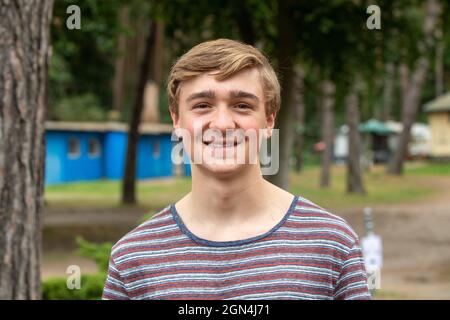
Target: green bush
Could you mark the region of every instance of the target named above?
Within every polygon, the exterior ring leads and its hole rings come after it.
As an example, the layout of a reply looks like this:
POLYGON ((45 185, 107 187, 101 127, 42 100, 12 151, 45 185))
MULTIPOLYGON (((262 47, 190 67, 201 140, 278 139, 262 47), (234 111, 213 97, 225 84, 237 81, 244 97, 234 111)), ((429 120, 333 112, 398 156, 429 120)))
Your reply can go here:
POLYGON ((98 274, 81 275, 80 284, 81 282, 80 289, 69 289, 67 286, 67 279, 63 277, 55 277, 47 280, 42 283, 42 298, 45 300, 97 300, 101 298, 106 277, 106 273, 96 273, 98 274))
POLYGON ((67 277, 55 277, 45 280, 42 284, 42 298, 45 300, 96 300, 101 299, 104 285, 107 275, 109 258, 112 246, 112 243, 93 244, 80 237, 77 237, 76 241, 79 247, 78 254, 93 260, 97 265, 99 269, 98 273, 94 274, 80 275, 80 289, 69 289, 67 285, 67 277))
POLYGON ((79 255, 90 259, 94 261, 97 265, 99 269, 99 272, 107 272, 109 262, 109 258, 113 244, 109 242, 104 243, 100 244, 95 244, 85 240, 81 237, 76 237, 76 241, 79 247, 78 252, 79 255))
MULTIPOLYGON (((110 255, 113 244, 109 242, 98 244, 89 242, 81 237, 77 237, 76 242, 78 245, 78 255, 85 257, 94 261, 98 267, 98 272, 95 274, 91 274, 81 275, 80 280, 80 289, 69 289, 67 285, 67 277, 53 277, 42 282, 42 298, 45 300, 96 300, 101 299, 104 285, 107 275, 110 255)), ((154 213, 149 213, 142 218, 142 221, 149 219, 154 213)))

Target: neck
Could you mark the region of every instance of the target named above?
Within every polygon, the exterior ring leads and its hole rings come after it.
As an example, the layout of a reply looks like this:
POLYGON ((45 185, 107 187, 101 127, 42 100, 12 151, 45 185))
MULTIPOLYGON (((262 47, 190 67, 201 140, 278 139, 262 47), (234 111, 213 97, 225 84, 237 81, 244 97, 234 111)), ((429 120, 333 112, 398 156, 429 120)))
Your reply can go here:
POLYGON ((270 189, 270 184, 262 177, 259 165, 250 166, 252 167, 227 177, 218 177, 192 166, 192 190, 187 196, 189 205, 196 214, 196 220, 202 221, 214 221, 215 223, 226 222, 237 222, 243 218, 250 218, 247 212, 255 212, 255 208, 265 207, 264 199, 269 199, 270 189))

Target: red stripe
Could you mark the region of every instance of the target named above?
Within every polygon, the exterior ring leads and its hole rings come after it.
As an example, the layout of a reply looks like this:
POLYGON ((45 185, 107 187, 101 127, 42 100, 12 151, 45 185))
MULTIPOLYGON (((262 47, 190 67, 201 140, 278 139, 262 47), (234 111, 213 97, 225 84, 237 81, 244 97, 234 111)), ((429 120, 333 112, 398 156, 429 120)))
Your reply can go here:
MULTIPOLYGON (((255 250, 248 252, 239 254, 239 253, 227 255, 214 254, 204 253, 206 254, 198 253, 194 254, 190 253, 155 257, 145 257, 135 258, 119 264, 116 259, 117 269, 124 270, 130 267, 134 267, 137 265, 144 265, 159 264, 163 263, 167 264, 175 262, 192 261, 208 261, 227 262, 232 258, 238 260, 246 258, 250 259, 257 257, 263 257, 270 254, 317 254, 333 256, 343 259, 345 255, 336 256, 336 251, 331 248, 326 248, 322 246, 306 247, 281 247, 270 248, 266 248, 259 250, 255 250)), ((305 259, 309 259, 308 257, 302 258, 299 257, 297 261, 302 261, 305 259)), ((277 260, 272 257, 271 259, 277 260)), ((319 259, 323 259, 321 256, 319 259)))
MULTIPOLYGON (((254 287, 232 290, 226 293, 208 294, 199 294, 195 295, 189 294, 165 294, 161 293, 161 298, 164 299, 200 299, 204 300, 215 299, 227 299, 241 295, 254 294, 260 294, 278 292, 284 292, 288 291, 293 292, 297 292, 301 294, 332 296, 332 291, 325 288, 317 288, 306 286, 297 286, 290 284, 278 284, 276 285, 270 285, 254 287)), ((131 293, 134 297, 145 294, 154 293, 154 290, 147 290, 150 288, 144 288, 144 290, 136 290, 131 293)), ((159 299, 157 296, 151 299, 159 299)), ((175 288, 166 288, 169 289, 176 289, 175 288)))
MULTIPOLYGON (((250 265, 219 268, 203 267, 205 268, 179 268, 181 267, 165 268, 164 270, 150 271, 144 273, 139 271, 124 278, 124 281, 131 282, 147 278, 150 279, 154 277, 169 275, 174 275, 185 273, 191 274, 200 273, 211 273, 215 274, 222 273, 229 273, 241 271, 252 271, 261 268, 286 266, 299 266, 299 261, 294 259, 288 260, 283 260, 281 261, 277 261, 261 263, 253 263, 250 265)), ((339 265, 328 263, 319 263, 311 261, 304 262, 300 265, 303 267, 321 268, 325 270, 339 272, 339 265)), ((300 269, 298 273, 302 272, 300 269)), ((313 276, 319 276, 318 274, 313 276)))

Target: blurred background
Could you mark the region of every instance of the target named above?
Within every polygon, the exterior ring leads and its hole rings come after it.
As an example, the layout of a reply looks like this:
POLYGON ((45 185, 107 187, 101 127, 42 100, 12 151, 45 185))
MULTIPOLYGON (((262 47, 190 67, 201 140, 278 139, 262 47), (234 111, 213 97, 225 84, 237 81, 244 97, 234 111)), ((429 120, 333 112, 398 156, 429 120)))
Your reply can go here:
MULTIPOLYGON (((43 133, 45 140, 45 175, 36 183, 44 188, 42 214, 41 292, 44 299, 98 299, 101 295, 111 246, 130 230, 166 206, 177 201, 190 190, 190 165, 174 165, 170 159, 173 145, 165 85, 170 68, 176 58, 200 42, 218 38, 230 38, 254 45, 266 54, 277 72, 282 86, 282 106, 275 126, 280 129, 280 171, 268 180, 293 193, 305 197, 347 220, 361 239, 372 232, 381 237, 383 248, 380 289, 373 291, 373 299, 450 299, 450 51, 450 4, 443 0, 404 0, 390 1, 332 0, 323 1, 255 0, 228 1, 142 0, 57 0, 47 7, 51 56, 48 67, 48 101, 43 133), (79 265, 82 275, 80 291, 66 288, 68 265, 79 265), (372 208, 372 229, 362 213, 365 207, 372 208), (79 7, 79 23, 77 27, 77 9, 67 10, 72 4, 79 7)), ((0 246, 7 246, 6 239, 0 238, 0 246)), ((9 151, 3 145, 0 155, 9 151)), ((0 116, 3 124, 9 118, 0 116)))

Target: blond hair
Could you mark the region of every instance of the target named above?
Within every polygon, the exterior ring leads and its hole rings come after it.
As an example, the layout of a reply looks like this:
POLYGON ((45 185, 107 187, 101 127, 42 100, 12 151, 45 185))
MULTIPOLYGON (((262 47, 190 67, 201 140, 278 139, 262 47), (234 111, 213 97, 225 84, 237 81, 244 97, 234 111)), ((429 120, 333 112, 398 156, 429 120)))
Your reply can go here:
POLYGON ((171 111, 178 115, 179 99, 179 93, 182 82, 193 78, 204 73, 217 70, 216 79, 222 81, 247 68, 257 68, 261 77, 264 95, 266 115, 279 111, 281 101, 280 94, 280 86, 275 72, 268 60, 260 51, 252 46, 237 41, 226 39, 216 39, 218 40, 209 41, 198 44, 178 59, 171 69, 168 79, 167 88, 169 107, 171 111))

